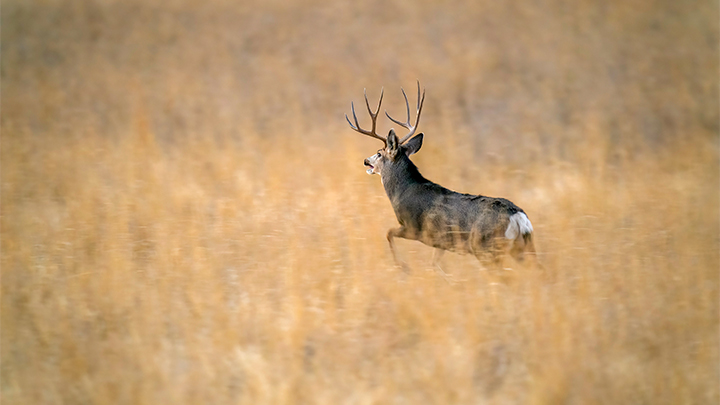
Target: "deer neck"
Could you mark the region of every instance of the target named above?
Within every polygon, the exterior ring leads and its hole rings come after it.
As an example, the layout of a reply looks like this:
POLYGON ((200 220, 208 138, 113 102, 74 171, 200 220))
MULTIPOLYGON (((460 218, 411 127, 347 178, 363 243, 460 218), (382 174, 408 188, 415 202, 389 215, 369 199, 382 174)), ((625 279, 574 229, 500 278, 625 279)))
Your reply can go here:
POLYGON ((409 158, 405 157, 396 162, 381 174, 381 181, 388 197, 393 203, 398 200, 400 196, 414 185, 429 181, 423 177, 416 166, 411 162, 409 158))

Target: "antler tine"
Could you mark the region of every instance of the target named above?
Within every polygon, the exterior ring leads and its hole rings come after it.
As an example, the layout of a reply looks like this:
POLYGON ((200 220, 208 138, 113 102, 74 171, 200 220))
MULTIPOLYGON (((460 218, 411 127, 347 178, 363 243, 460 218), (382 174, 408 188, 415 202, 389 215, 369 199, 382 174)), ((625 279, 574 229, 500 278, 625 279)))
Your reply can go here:
POLYGON ((371 130, 369 131, 361 128, 358 121, 354 108, 354 103, 351 103, 351 107, 355 125, 351 122, 346 113, 345 116, 347 121, 352 129, 362 134, 381 140, 387 146, 387 138, 377 134, 376 132, 377 122, 377 118, 381 105, 384 94, 384 88, 381 88, 381 93, 377 107, 374 113, 371 108, 367 96, 365 88, 364 93, 366 105, 371 118, 372 123, 371 130))
POLYGON ((401 86, 401 90, 405 99, 408 119, 406 123, 402 122, 399 121, 391 117, 386 110, 385 113, 388 118, 395 123, 407 129, 409 126, 410 114, 409 105, 406 94, 401 86))
POLYGON ((371 132, 375 134, 377 117, 381 105, 384 94, 384 88, 385 87, 381 88, 381 95, 379 99, 378 105, 374 113, 373 112, 370 107, 366 92, 366 89, 364 89, 364 96, 367 108, 370 115, 372 119, 372 127, 371 132))
MULTIPOLYGON (((418 96, 418 104, 417 109, 420 110, 422 106, 420 95, 420 85, 419 80, 417 80, 418 96)), ((424 99, 425 89, 423 89, 422 100, 424 103, 424 99)))
POLYGON ((425 93, 424 88, 421 97, 419 80, 417 83, 418 91, 418 97, 415 124, 411 126, 410 119, 411 121, 410 113, 409 104, 407 96, 403 88, 401 88, 405 101, 406 105, 407 115, 407 122, 402 122, 397 120, 393 118, 385 111, 386 116, 392 121, 397 124, 409 130, 409 133, 404 136, 398 143, 402 144, 415 134, 419 122, 422 109, 424 103, 425 93))

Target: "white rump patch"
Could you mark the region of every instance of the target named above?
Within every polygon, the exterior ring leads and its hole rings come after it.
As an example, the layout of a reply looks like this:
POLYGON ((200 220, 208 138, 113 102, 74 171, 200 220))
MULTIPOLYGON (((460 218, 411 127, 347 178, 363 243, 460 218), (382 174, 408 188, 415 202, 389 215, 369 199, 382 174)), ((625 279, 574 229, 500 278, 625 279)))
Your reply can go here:
POLYGON ((520 235, 526 235, 532 233, 533 231, 532 225, 525 213, 519 212, 510 216, 510 222, 507 229, 506 228, 505 237, 510 240, 514 240, 520 235))

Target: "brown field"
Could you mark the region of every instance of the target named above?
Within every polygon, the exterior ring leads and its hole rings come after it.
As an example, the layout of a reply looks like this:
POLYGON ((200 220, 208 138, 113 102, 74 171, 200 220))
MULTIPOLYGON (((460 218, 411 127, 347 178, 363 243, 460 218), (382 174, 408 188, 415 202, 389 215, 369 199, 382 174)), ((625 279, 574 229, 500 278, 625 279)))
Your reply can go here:
POLYGON ((638 1, 440 2, 203 1, 7 1, 2 4, 1 236, 2 268, 0 387, 3 404, 283 404, 287 403, 354 404, 711 404, 720 402, 719 309, 720 184, 717 2, 638 1), (385 108, 401 118, 405 111, 399 86, 413 90, 417 77, 428 90, 421 128, 426 133, 424 148, 413 158, 425 176, 454 190, 509 198, 526 210, 535 228, 543 274, 510 263, 501 283, 472 257, 446 254, 442 265, 457 281, 451 284, 430 269, 432 249, 416 242, 398 241, 399 251, 414 270, 408 275, 394 267, 384 233, 397 222, 377 176, 366 176, 361 162, 381 145, 350 130, 343 117, 353 100, 361 106, 364 86, 373 101, 385 85, 385 108))

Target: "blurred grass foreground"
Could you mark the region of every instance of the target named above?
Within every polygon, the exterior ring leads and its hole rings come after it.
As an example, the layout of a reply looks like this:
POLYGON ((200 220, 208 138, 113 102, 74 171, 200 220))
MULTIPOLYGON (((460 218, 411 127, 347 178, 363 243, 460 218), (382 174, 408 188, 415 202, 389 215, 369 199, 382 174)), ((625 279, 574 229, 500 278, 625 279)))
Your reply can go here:
POLYGON ((2 7, 1 233, 2 269, 0 386, 3 404, 393 403, 584 404, 707 404, 719 402, 718 301, 720 174, 718 156, 718 2, 550 0, 542 2, 448 1, 327 2, 317 1, 116 1, 6 0, 2 7), (413 91, 416 77, 428 89, 421 129, 426 135, 424 148, 413 158, 425 176, 457 191, 507 197, 525 209, 533 222, 543 275, 506 263, 511 280, 498 285, 472 257, 447 254, 442 267, 459 281, 450 285, 430 269, 431 248, 401 239, 397 248, 414 270, 408 275, 394 268, 384 233, 397 222, 378 178, 365 175, 362 163, 380 144, 349 130, 343 116, 355 100, 363 124, 362 90, 366 86, 372 103, 385 85, 385 108, 401 118, 405 110, 399 86, 413 91))

